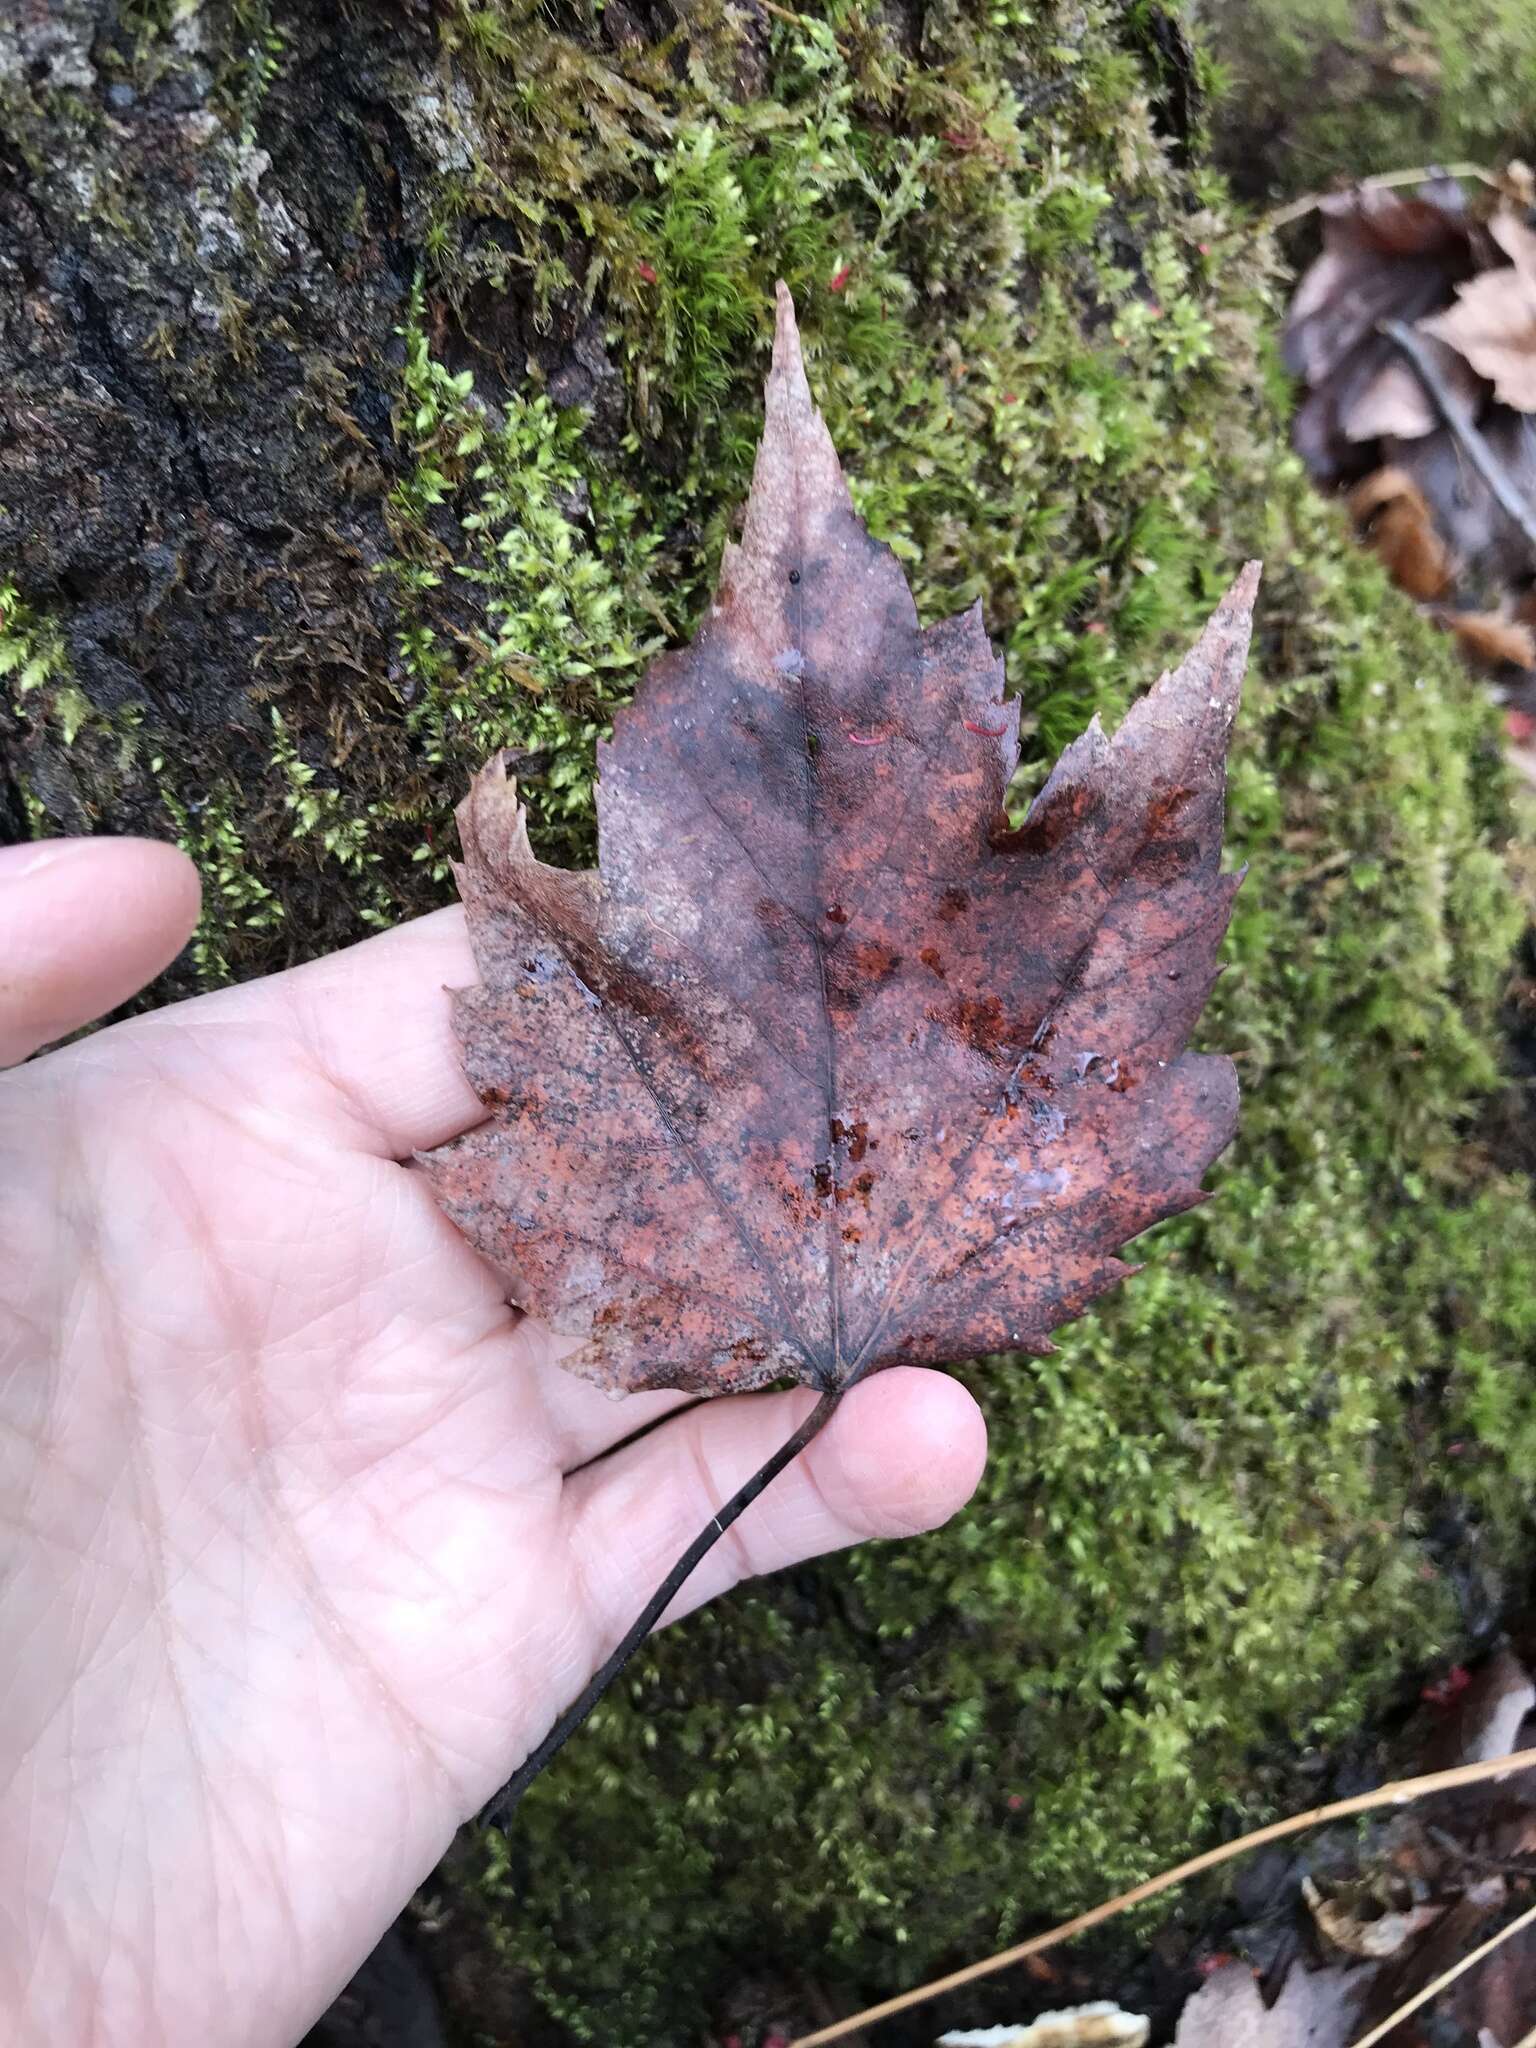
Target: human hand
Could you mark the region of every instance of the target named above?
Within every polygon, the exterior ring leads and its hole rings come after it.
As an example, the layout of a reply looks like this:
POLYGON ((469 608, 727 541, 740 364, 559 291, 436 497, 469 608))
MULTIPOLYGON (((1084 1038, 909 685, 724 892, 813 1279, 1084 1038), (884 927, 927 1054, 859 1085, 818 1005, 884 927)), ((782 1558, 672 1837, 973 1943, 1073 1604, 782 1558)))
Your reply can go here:
MULTIPOLYGON (((290 2044, 326 2005, 473 1811, 504 1781, 597 1666, 690 1537, 807 1412, 805 1390, 695 1404, 666 1393, 615 1401, 561 1370, 551 1334, 506 1306, 503 1285, 444 1220, 408 1158, 480 1120, 452 1046, 446 989, 475 979, 459 912, 448 910, 309 966, 117 1025, 0 1078, 0 2033, 18 2048, 290 2044)), ((971 1492, 984 1450, 980 1413, 956 1381, 905 1368, 866 1382, 699 1568, 675 1614, 752 1575, 871 1536, 911 1533, 944 1520, 971 1492)), ((196 917, 196 876, 180 854, 149 842, 93 840, 0 850, 0 1065, 118 1004, 175 955, 196 917)))

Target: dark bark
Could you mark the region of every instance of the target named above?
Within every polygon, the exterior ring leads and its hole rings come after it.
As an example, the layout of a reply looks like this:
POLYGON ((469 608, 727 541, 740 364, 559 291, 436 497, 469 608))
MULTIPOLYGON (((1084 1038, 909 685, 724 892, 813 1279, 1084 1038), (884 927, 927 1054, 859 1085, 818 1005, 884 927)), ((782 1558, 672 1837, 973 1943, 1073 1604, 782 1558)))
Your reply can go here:
MULTIPOLYGON (((247 841, 272 812, 270 702, 277 701, 306 761, 346 764, 349 797, 406 799, 423 776, 401 733, 391 580, 377 572, 394 554, 387 500, 410 460, 394 429, 405 320, 436 192, 465 156, 463 132, 435 114, 468 91, 449 71, 430 6, 279 4, 260 33, 232 0, 208 0, 179 25, 148 30, 115 0, 21 0, 20 18, 0 25, 0 578, 61 629, 76 686, 96 713, 139 724, 145 742, 126 751, 95 729, 76 741, 0 696, 0 836, 22 834, 25 789, 47 830, 169 833, 158 754, 195 819, 216 777, 234 779, 247 841)), ((538 334, 515 288, 473 301, 483 323, 471 347, 482 392, 522 380, 532 359, 558 398, 593 404, 599 433, 617 384, 591 319, 574 314, 538 334)), ((232 967, 248 973, 359 935, 354 906, 335 873, 296 858, 278 829, 260 864, 289 913, 281 930, 239 939, 232 967)), ((383 853, 402 913, 439 898, 408 857, 418 830, 385 821, 383 853)), ((448 578, 433 603, 450 633, 459 598, 448 578)), ((435 337, 449 361, 472 353, 461 328, 435 337)))

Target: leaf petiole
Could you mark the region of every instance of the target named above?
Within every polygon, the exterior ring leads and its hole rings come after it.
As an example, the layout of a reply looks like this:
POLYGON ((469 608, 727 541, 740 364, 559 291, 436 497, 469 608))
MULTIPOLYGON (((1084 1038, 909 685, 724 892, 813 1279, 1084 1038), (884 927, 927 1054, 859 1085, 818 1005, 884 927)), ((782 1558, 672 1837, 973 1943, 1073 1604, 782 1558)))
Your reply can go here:
POLYGON ((505 1785, 487 1802, 477 1817, 480 1824, 507 1828, 524 1793, 586 1719, 650 1633, 705 1555, 779 1474, 798 1457, 828 1423, 848 1387, 825 1391, 795 1431, 748 1479, 681 1554, 610 1656, 505 1785))

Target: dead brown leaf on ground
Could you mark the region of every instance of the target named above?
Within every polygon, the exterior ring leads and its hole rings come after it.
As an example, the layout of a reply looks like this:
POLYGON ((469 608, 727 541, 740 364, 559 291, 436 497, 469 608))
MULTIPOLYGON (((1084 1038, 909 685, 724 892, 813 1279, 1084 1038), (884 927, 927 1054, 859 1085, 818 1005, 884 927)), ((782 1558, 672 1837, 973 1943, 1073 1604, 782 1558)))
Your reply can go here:
POLYGON ((1378 331, 1383 319, 1414 321, 1449 304, 1455 285, 1477 273, 1485 242, 1457 183, 1444 179, 1428 182, 1417 196, 1367 187, 1334 195, 1322 201, 1323 251, 1298 283, 1286 320, 1282 344, 1287 365, 1308 387, 1294 423, 1295 442, 1316 477, 1332 483, 1361 473, 1357 444, 1372 437, 1362 429, 1374 411, 1389 422, 1376 430, 1413 436, 1434 425, 1398 375, 1396 351, 1378 331))
MULTIPOLYGON (((1536 1784, 1512 1775, 1440 1795, 1417 1810, 1371 1826, 1350 1863, 1300 1878, 1297 1919, 1304 1909, 1315 1937, 1274 1982, 1244 1961, 1227 1962, 1187 2001, 1178 2024, 1175 2048, 1348 2048, 1379 2035, 1394 2048, 1516 2048, 1536 2018, 1536 1929, 1516 1933, 1455 1977, 1462 1963, 1531 1905, 1527 1853, 1536 1843, 1536 1784)), ((1536 1703, 1536 1688, 1521 1661, 1504 1648, 1471 1674, 1459 1668, 1424 1692, 1432 1721, 1421 1759, 1427 1769, 1487 1761, 1513 1753, 1536 1703)), ((1337 1859, 1338 1849, 1319 1842, 1313 1854, 1337 1859)))
POLYGON ((1350 493, 1348 503, 1359 533, 1380 557, 1398 586, 1422 601, 1443 597, 1454 579, 1451 554, 1436 527, 1427 499, 1407 471, 1396 465, 1387 465, 1361 480, 1350 493))
POLYGON ((1502 613, 1472 613, 1440 609, 1434 615, 1456 638, 1464 654, 1475 668, 1497 675, 1509 668, 1536 669, 1536 636, 1530 626, 1502 613))
MULTIPOLYGON (((1414 440, 1435 430, 1440 418, 1416 373, 1395 354, 1340 414, 1340 424, 1346 439, 1355 444, 1394 439, 1414 440)), ((1442 375, 1467 404, 1474 404, 1480 393, 1480 379, 1463 357, 1445 343, 1435 343, 1436 357, 1442 375)))
MULTIPOLYGON (((1428 435, 1406 441, 1388 441, 1381 444, 1389 468, 1409 477, 1429 508, 1434 526, 1449 552, 1458 607, 1473 610, 1492 609, 1526 591, 1535 565, 1529 540, 1500 506, 1486 484, 1469 462, 1453 431, 1443 426, 1428 435)), ((1491 404, 1478 417, 1478 430, 1514 487, 1530 502, 1536 505, 1536 417, 1491 404)))
POLYGON ((1285 327, 1286 360, 1306 386, 1295 417, 1294 441, 1319 483, 1346 490, 1357 529, 1399 586, 1456 636, 1470 665, 1504 683, 1532 667, 1536 652, 1522 611, 1536 582, 1536 232, 1520 201, 1530 177, 1523 167, 1496 185, 1498 203, 1483 221, 1452 179, 1432 178, 1413 199, 1400 190, 1367 186, 1323 200, 1324 247, 1299 281, 1285 327))
MULTIPOLYGON (((1512 264, 1483 273, 1459 285, 1454 305, 1419 322, 1421 331, 1457 352, 1477 375, 1491 383, 1496 400, 1525 413, 1536 412, 1536 272, 1528 258, 1520 267, 1512 264)), ((1520 223, 1511 221, 1507 226, 1536 243, 1520 223)))
POLYGON ((1249 1966, 1235 1961, 1219 1969, 1183 2009, 1175 2037, 1175 2048, 1348 2048, 1358 2016, 1359 1989, 1342 1970, 1292 1969, 1276 2002, 1266 2006, 1258 1980, 1249 1966))

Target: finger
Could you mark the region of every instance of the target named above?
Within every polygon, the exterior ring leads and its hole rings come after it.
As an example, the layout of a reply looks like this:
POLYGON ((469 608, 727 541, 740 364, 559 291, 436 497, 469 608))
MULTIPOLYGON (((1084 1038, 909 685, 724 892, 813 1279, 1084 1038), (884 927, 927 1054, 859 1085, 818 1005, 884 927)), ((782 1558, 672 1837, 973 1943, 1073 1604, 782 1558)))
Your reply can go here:
MULTIPOLYGON (((766 1490, 706 1557, 663 1620, 663 1625, 744 1579, 869 1539, 912 1534, 944 1522, 969 1498, 981 1474, 986 1448, 985 1422, 969 1391, 944 1373, 895 1367, 854 1388, 820 1436, 766 1490)), ((704 1403, 566 1481, 572 1547, 597 1631, 606 1643, 616 1641, 685 1547, 803 1419, 815 1397, 806 1389, 789 1393, 738 1397, 704 1403)))
POLYGON ((333 1084, 357 1122, 356 1141, 397 1158, 442 1143, 483 1120, 486 1112, 464 1077, 452 1026, 450 991, 476 983, 478 975, 466 935, 462 910, 451 907, 252 987, 252 1002, 279 1004, 297 1034, 299 1053, 333 1084))
POLYGON ((544 1460, 572 1476, 583 1466, 648 1431, 677 1410, 697 1403, 697 1395, 675 1390, 653 1390, 616 1397, 570 1371, 557 1361, 576 1345, 540 1327, 544 1343, 534 1348, 524 1369, 526 1386, 544 1423, 544 1460))
POLYGON ((142 839, 83 838, 55 840, 0 849, 0 1065, 12 1064, 97 1018, 131 996, 169 964, 188 939, 198 918, 200 891, 196 868, 173 845, 142 839))
POLYGON ((152 1054, 174 1043, 177 1072, 185 1086, 195 1073, 223 1102, 248 1104, 253 1114, 281 1119, 326 1147, 343 1146, 397 1159, 441 1143, 484 1119, 485 1111, 463 1076, 452 1029, 450 991, 478 979, 459 910, 448 908, 309 964, 168 1008, 133 1024, 119 1039, 119 1049, 152 1054))
POLYGON ((580 1348, 582 1339, 557 1333, 532 1314, 521 1314, 508 1302, 506 1282, 464 1240, 438 1209, 427 1174, 413 1163, 384 1169, 404 1176, 413 1202, 452 1248, 449 1267, 438 1257, 412 1272, 395 1265, 391 1293, 400 1310, 409 1304, 425 1325, 445 1332, 443 1298, 447 1273, 454 1298, 469 1309, 475 1341, 490 1340, 483 1369, 494 1385, 515 1370, 523 1425, 519 1447, 536 1469, 569 1474, 699 1398, 688 1392, 663 1389, 617 1396, 567 1368, 563 1361, 580 1348))
POLYGON ((450 991, 478 979, 460 909, 442 910, 303 966, 199 998, 145 1021, 150 1035, 174 1033, 183 1067, 189 1052, 198 1054, 228 1090, 260 1082, 253 1095, 267 1111, 291 1119, 321 1138, 396 1159, 440 1143, 483 1120, 485 1111, 464 1078, 452 1030, 450 991))

